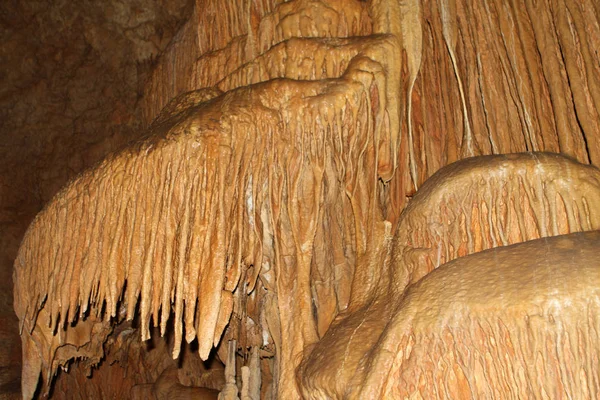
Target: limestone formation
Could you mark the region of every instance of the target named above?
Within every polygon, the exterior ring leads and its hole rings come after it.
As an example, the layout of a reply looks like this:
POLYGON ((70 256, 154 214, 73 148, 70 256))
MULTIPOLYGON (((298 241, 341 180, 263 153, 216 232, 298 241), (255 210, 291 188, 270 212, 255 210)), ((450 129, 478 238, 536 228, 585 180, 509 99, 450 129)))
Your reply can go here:
POLYGON ((217 396, 221 399, 366 398, 523 398, 598 397, 598 330, 600 218, 600 97, 597 50, 600 45, 599 7, 591 0, 526 3, 494 1, 471 5, 461 1, 248 0, 237 2, 197 0, 192 15, 153 69, 140 104, 148 129, 143 139, 109 156, 71 181, 39 213, 26 232, 14 264, 14 307, 20 323, 24 360, 23 397, 69 394, 69 387, 88 385, 89 396, 110 397, 117 390, 135 397, 217 396))
MULTIPOLYGON (((376 344, 367 350, 367 356, 352 363, 352 378, 347 382, 343 373, 320 366, 318 375, 302 376, 304 395, 309 398, 419 398, 461 399, 476 398, 597 398, 600 392, 598 380, 599 329, 598 302, 600 271, 600 231, 559 236, 491 249, 455 260, 442 266, 408 289, 400 299, 388 299, 392 317, 376 344)), ((352 346, 362 346, 359 339, 352 346)))

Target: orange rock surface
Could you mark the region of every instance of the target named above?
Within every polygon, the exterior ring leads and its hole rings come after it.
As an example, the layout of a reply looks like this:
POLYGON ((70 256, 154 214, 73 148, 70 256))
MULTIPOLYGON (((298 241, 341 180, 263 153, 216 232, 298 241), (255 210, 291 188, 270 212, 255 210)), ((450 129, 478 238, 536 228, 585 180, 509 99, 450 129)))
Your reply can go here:
POLYGON ((27 229, 14 264, 14 308, 19 319, 24 352, 23 397, 32 398, 40 382, 42 396, 48 393, 59 367, 72 370, 56 379, 55 394, 67 396, 71 387, 89 385, 89 396, 110 396, 115 386, 135 397, 176 398, 178 392, 212 395, 220 389, 222 398, 358 398, 420 396, 424 398, 519 397, 597 397, 598 346, 596 312, 599 260, 594 251, 600 243, 600 119, 599 8, 593 1, 491 2, 468 4, 459 0, 406 1, 294 0, 288 2, 249 0, 236 3, 197 0, 189 18, 159 59, 145 84, 139 107, 145 137, 77 176, 45 206, 27 229), (214 360, 213 367, 183 382, 201 360, 214 360), (193 360, 175 371, 167 354, 193 360), (102 378, 117 382, 112 389, 101 385, 102 378), (127 379, 115 377, 119 367, 129 373, 127 379), (84 379, 84 367, 93 368, 92 379, 84 379))

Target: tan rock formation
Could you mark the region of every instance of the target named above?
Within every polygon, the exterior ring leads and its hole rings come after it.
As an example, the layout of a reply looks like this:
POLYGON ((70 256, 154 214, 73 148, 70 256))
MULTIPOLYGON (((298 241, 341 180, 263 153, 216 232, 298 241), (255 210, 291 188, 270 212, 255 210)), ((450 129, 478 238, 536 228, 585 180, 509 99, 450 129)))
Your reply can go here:
MULTIPOLYGON (((479 297, 473 304, 494 304, 494 308, 483 311, 488 315, 494 313, 488 326, 480 325, 490 346, 482 346, 483 351, 492 353, 498 351, 495 362, 496 370, 484 379, 469 377, 474 383, 470 393, 474 396, 485 396, 493 391, 500 397, 516 393, 517 397, 553 397, 596 398, 600 389, 596 378, 598 342, 596 311, 597 306, 598 246, 599 236, 596 232, 584 235, 573 235, 521 244, 518 248, 499 249, 496 253, 483 253, 479 259, 463 260, 474 266, 497 264, 494 268, 497 286, 481 286, 483 293, 476 291, 469 293, 470 298, 479 297), (504 262, 497 262, 498 257, 507 256, 504 262), (506 379, 506 383, 500 385, 498 379, 506 379), (525 272, 522 267, 533 267, 525 272), (501 323, 511 318, 512 323, 501 323), (491 321, 497 322, 494 327, 491 321)), ((471 359, 465 359, 464 373, 480 374, 481 359, 473 350, 471 359)), ((471 314, 470 322, 483 317, 475 307, 464 311, 471 314)), ((462 349, 469 348, 473 343, 458 337, 462 349)), ((482 336, 472 335, 473 339, 481 343, 482 336)), ((483 278, 479 284, 486 285, 487 281, 483 278)), ((465 270, 465 277, 469 279, 469 272, 465 270)), ((494 274, 490 274, 489 279, 494 280, 494 274)), ((490 355, 485 354, 484 358, 490 359, 490 355)), ((476 323, 471 326, 477 329, 476 323)))
MULTIPOLYGON (((33 397, 42 372, 42 395, 49 392, 54 374, 76 357, 85 357, 88 367, 109 359, 96 370, 139 368, 134 378, 117 380, 127 392, 173 398, 178 392, 215 394, 199 387, 221 390, 221 398, 319 398, 409 396, 452 398, 515 394, 539 398, 551 394, 595 397, 598 365, 595 309, 600 263, 593 249, 600 244, 598 233, 574 234, 600 229, 600 170, 600 157, 596 50, 600 44, 597 6, 592 1, 542 2, 522 7, 512 1, 469 5, 459 1, 246 1, 231 4, 210 0, 197 0, 193 14, 162 57, 147 84, 141 108, 149 127, 146 137, 75 178, 51 200, 28 228, 15 261, 15 310, 19 318, 24 349, 23 397, 33 397), (184 356, 196 344, 200 359, 219 358, 205 381, 179 379, 192 367, 173 368, 164 351, 168 344, 172 357, 184 356), (528 366, 524 353, 541 354, 528 366), (143 348, 148 339, 158 350, 143 348)), ((58 379, 59 393, 67 393, 69 378, 58 379)), ((98 387, 93 395, 106 396, 106 388, 98 387)))
POLYGON ((21 350, 18 319, 13 310, 13 264, 24 233, 35 216, 63 185, 79 173, 95 164, 111 152, 121 148, 128 142, 143 135, 141 109, 137 106, 145 78, 152 69, 153 61, 165 49, 192 8, 191 0, 131 0, 33 1, 9 0, 0 3, 0 315, 0 398, 7 400, 21 398, 21 350))
POLYGON ((486 398, 598 398, 600 391, 598 376, 599 327, 600 231, 537 240, 485 251, 455 260, 439 268, 408 289, 394 310, 392 319, 368 357, 355 366, 357 378, 364 374, 366 378, 347 386, 346 393, 356 393, 356 398, 428 398, 451 399, 486 398))
MULTIPOLYGON (((455 260, 484 250, 566 233, 600 229, 600 171, 555 154, 537 153, 469 158, 443 168, 425 183, 402 214, 397 233, 390 244, 379 253, 380 261, 369 264, 353 289, 349 309, 341 314, 321 340, 307 352, 298 375, 306 397, 341 397, 349 395, 367 398, 382 396, 382 392, 363 381, 363 374, 384 374, 386 369, 370 361, 373 352, 390 350, 378 350, 385 335, 397 335, 394 321, 404 318, 403 299, 415 284, 419 284, 432 270, 455 260), (371 395, 360 394, 363 387, 371 395)), ((505 249, 502 257, 493 254, 486 257, 503 261, 516 271, 523 270, 522 289, 537 291, 537 282, 527 280, 533 268, 553 268, 552 256, 519 260, 518 256, 507 256, 511 250, 505 249)), ((473 278, 470 286, 461 284, 466 293, 491 284, 502 286, 503 282, 495 283, 473 278)), ((464 398, 453 388, 447 395, 424 391, 422 397, 464 398)), ((492 260, 483 265, 473 261, 474 268, 481 268, 492 278, 496 272, 492 260)), ((423 297, 423 313, 429 313, 428 303, 434 301, 423 297)), ((556 254, 556 264, 560 265, 566 255, 556 254)), ((597 296, 591 284, 588 293, 593 300, 597 296)), ((438 318, 442 328, 445 317, 433 314, 432 318, 438 318)), ((453 302, 448 299, 448 314, 452 312, 453 302)), ((509 289, 501 296, 515 297, 509 289)), ((429 292, 440 303, 447 301, 429 292)), ((597 235, 589 239, 598 246, 597 235)), ((459 284, 446 280, 453 289, 459 284)), ((573 265, 564 262, 566 270, 573 265)), ((599 268, 597 262, 588 268, 599 268)), ((395 352, 410 351, 399 348, 395 352)), ((523 307, 531 306, 524 301, 523 307)), ((591 251, 593 244, 587 244, 591 251)))

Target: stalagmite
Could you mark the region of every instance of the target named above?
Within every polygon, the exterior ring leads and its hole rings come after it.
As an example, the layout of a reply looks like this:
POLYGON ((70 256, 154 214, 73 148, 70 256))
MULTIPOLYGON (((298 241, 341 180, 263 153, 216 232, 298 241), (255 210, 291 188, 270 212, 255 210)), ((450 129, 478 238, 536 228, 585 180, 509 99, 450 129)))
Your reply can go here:
POLYGON ((241 400, 260 400, 261 388, 260 363, 260 359, 258 347, 254 346, 251 351, 248 365, 242 367, 242 387, 241 400))
POLYGON ((454 259, 488 249, 551 236, 600 229, 600 174, 597 168, 580 164, 570 159, 550 153, 525 153, 508 155, 471 158, 456 163, 442 169, 428 180, 414 197, 400 219, 397 236, 395 256, 402 268, 396 268, 394 281, 401 289, 419 280, 435 268, 454 259))
POLYGON ((206 388, 192 387, 185 386, 180 383, 177 375, 178 371, 177 368, 172 367, 164 370, 154 385, 153 391, 157 400, 184 400, 188 399, 207 400, 217 400, 219 396, 218 391, 206 388))
MULTIPOLYGON (((14 267, 14 307, 20 322, 24 362, 23 397, 49 393, 58 368, 71 368, 71 375, 60 372, 55 387, 66 394, 69 384, 85 386, 78 375, 80 366, 116 381, 114 390, 171 399, 193 394, 226 399, 419 397, 597 397, 598 343, 596 318, 600 264, 594 248, 600 244, 600 180, 596 100, 600 99, 593 53, 600 40, 596 10, 590 1, 520 6, 496 1, 470 5, 461 0, 418 1, 248 0, 237 3, 196 0, 194 11, 152 71, 140 102, 148 129, 144 138, 113 154, 63 188, 33 221, 24 237, 14 267), (546 28, 556 22, 554 37, 544 37, 546 28), (566 45, 570 60, 557 57, 566 45), (169 356, 183 360, 176 368, 169 356)), ((112 397, 110 386, 78 390, 91 396, 112 397)))
MULTIPOLYGON (((371 263, 373 270, 370 278, 362 277, 360 289, 353 292, 357 304, 340 315, 320 341, 306 354, 298 372, 303 396, 310 398, 330 397, 375 398, 383 396, 381 391, 370 392, 376 383, 368 383, 364 375, 374 374, 374 380, 386 373, 389 363, 379 369, 377 360, 370 361, 374 352, 381 351, 383 359, 388 349, 379 347, 397 319, 404 318, 402 300, 414 285, 432 274, 432 270, 445 267, 446 263, 486 250, 574 232, 595 231, 585 243, 591 253, 594 243, 598 246, 600 223, 600 170, 554 154, 534 153, 470 158, 443 168, 424 184, 401 216, 393 243, 375 250, 376 258, 371 263)), ((481 266, 492 279, 496 254, 504 254, 508 265, 517 272, 521 265, 519 257, 509 257, 510 249, 488 256, 493 260, 481 266)), ((497 284, 473 278, 465 286, 465 293, 476 287, 497 284)), ((551 256, 544 258, 538 255, 529 262, 544 261, 540 266, 554 265, 551 256)), ((524 289, 531 284, 536 291, 536 280, 524 276, 519 284, 524 289)), ((462 397, 453 388, 446 394, 438 394, 443 398, 462 397)), ((591 301, 600 301, 597 292, 587 288, 591 301)), ((568 256, 556 254, 556 265, 561 266, 568 256)), ((419 342, 404 342, 407 349, 399 348, 394 352, 404 352, 419 342)), ((573 243, 573 249, 578 249, 579 238, 559 243, 573 243)), ((428 298, 422 297, 424 313, 428 313, 428 298)), ((428 391, 424 398, 439 396, 428 391)), ((577 259, 577 253, 567 253, 570 258, 577 259)), ((507 289, 506 296, 511 297, 513 293, 507 289)), ((595 263, 588 268, 598 268, 595 263)), ((529 265, 523 260, 523 268, 529 265)))
POLYGON ((226 366, 225 373, 225 385, 223 390, 219 393, 218 398, 220 400, 238 400, 238 388, 236 382, 236 357, 237 345, 235 340, 233 340, 228 343, 228 349, 226 366))
POLYGON ((596 231, 536 240, 486 251, 452 261, 433 272, 407 291, 397 306, 397 311, 369 356, 358 367, 366 372, 366 379, 355 386, 359 398, 397 398, 414 397, 447 399, 462 398, 563 398, 597 398, 600 394, 598 378, 599 322, 600 246, 600 232, 596 231))

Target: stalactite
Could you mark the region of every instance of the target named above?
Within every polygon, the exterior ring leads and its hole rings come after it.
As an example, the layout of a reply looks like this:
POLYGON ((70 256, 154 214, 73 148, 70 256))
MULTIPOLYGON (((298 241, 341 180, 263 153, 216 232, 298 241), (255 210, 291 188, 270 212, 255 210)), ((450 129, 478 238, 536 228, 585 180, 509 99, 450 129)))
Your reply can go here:
POLYGON ((241 260, 251 259, 260 266, 265 260, 259 257, 260 246, 246 248, 240 245, 248 239, 259 244, 262 239, 254 236, 262 229, 276 232, 274 265, 279 315, 301 315, 293 329, 284 330, 280 369, 293 379, 293 364, 288 364, 306 344, 318 340, 311 310, 311 271, 315 245, 314 240, 323 212, 338 209, 334 199, 323 202, 326 165, 329 169, 328 185, 345 185, 331 193, 360 201, 365 210, 356 217, 360 243, 367 243, 366 235, 373 218, 369 210, 377 204, 371 184, 361 174, 376 177, 377 144, 391 134, 381 125, 385 94, 386 76, 379 73, 378 64, 368 59, 349 65, 345 74, 325 88, 317 84, 287 81, 233 91, 213 101, 211 92, 185 96, 177 100, 189 106, 170 105, 172 115, 159 117, 155 124, 154 136, 111 158, 81 177, 57 196, 31 228, 18 259, 18 265, 42 265, 49 272, 28 277, 29 290, 40 294, 17 306, 25 322, 25 334, 32 331, 39 310, 48 308, 50 328, 55 331, 61 316, 66 324, 73 322, 79 307, 82 319, 89 308, 108 322, 116 315, 118 304, 126 298, 128 320, 133 318, 139 300, 141 340, 149 340, 151 320, 164 334, 170 313, 174 311, 174 336, 173 357, 177 357, 185 323, 185 340, 198 339, 200 357, 206 359, 233 313, 232 294, 248 271, 241 260), (33 242, 39 229, 46 238, 51 229, 59 229, 56 240, 33 242), (261 94, 275 89, 290 94, 274 102, 261 94), (63 285, 64 275, 69 274, 81 285, 63 285), (252 184, 267 187, 267 192, 246 190, 252 184), (259 105, 265 110, 258 116, 246 113, 259 105), (336 164, 356 167, 344 170, 330 169, 336 164), (93 208, 86 201, 88 195, 97 201, 93 208), (75 271, 72 260, 85 260, 75 271), (87 245, 74 248, 81 236, 87 245), (373 92, 377 95, 379 106, 373 107, 373 92), (248 230, 250 219, 259 230, 248 230), (295 100, 300 96, 307 100, 309 106, 295 100), (117 219, 112 223, 106 223, 113 213, 117 219), (262 213, 269 215, 263 228, 262 213), (330 104, 330 109, 317 108, 321 104, 330 104), (52 228, 43 221, 52 219, 52 228))
MULTIPOLYGON (((139 328, 130 335, 145 341, 172 332, 171 355, 177 359, 185 344, 197 340, 199 357, 205 360, 216 352, 226 363, 224 398, 238 398, 235 362, 251 357, 242 370, 242 398, 255 398, 266 391, 281 398, 322 395, 328 397, 362 394, 405 394, 390 376, 399 377, 408 389, 425 396, 468 394, 467 382, 483 368, 484 355, 467 367, 436 370, 436 362, 451 364, 456 359, 422 359, 427 390, 412 390, 421 383, 403 375, 411 349, 432 347, 452 358, 471 355, 448 337, 480 339, 478 328, 498 343, 507 338, 497 319, 465 319, 467 330, 448 325, 420 332, 406 321, 403 307, 425 316, 429 310, 408 298, 445 271, 471 254, 529 240, 600 228, 600 171, 561 156, 542 153, 473 158, 443 167, 468 156, 536 150, 567 153, 581 162, 598 165, 597 68, 588 43, 598 43, 598 19, 587 10, 594 4, 554 1, 526 5, 493 1, 471 6, 461 0, 419 1, 247 1, 240 6, 207 0, 197 0, 195 11, 158 63, 144 90, 142 105, 149 130, 145 139, 113 155, 72 181, 40 212, 25 236, 15 264, 15 305, 26 350, 24 393, 32 396, 41 370, 45 393, 56 370, 82 354, 91 369, 104 355, 102 347, 112 328, 139 318, 139 328), (99 329, 87 348, 68 334, 92 327, 99 329)), ((547 357, 563 361, 566 356, 533 346, 547 357)), ((166 370, 157 387, 170 382, 175 372, 166 370)), ((476 394, 485 396, 491 389, 482 386, 476 394)), ((559 335, 543 339, 563 343, 559 335)), ((505 387, 523 383, 520 376, 505 387)), ((515 324, 518 333, 527 326, 515 324)))
POLYGON ((396 284, 406 285, 416 282, 435 268, 457 258, 495 247, 504 246, 538 238, 591 230, 600 229, 600 203, 594 199, 600 198, 600 174, 598 169, 576 163, 570 159, 548 153, 484 157, 468 159, 441 170, 427 181, 408 206, 399 223, 395 255, 402 267, 397 270, 396 284), (585 208, 585 218, 580 214, 585 208))

